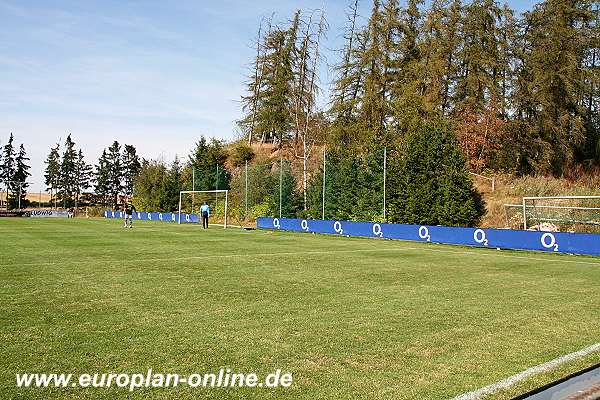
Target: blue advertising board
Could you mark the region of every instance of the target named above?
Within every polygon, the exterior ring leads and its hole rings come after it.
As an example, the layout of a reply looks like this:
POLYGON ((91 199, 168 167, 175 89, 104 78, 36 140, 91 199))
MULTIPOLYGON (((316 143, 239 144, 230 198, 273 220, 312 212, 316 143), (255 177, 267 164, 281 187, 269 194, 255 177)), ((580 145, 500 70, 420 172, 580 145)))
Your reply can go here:
MULTIPOLYGON (((179 213, 145 212, 133 212, 132 217, 135 220, 158 221, 169 222, 173 222, 177 223, 179 220, 179 213)), ((181 213, 181 223, 199 223, 198 215, 195 214, 181 213)), ((104 211, 104 218, 124 218, 126 214, 122 211, 104 211)))
POLYGON ((426 242, 484 247, 521 250, 532 250, 576 254, 600 255, 600 235, 579 233, 530 231, 484 228, 471 228, 436 226, 344 221, 259 217, 257 221, 257 228, 291 231, 378 238, 395 239, 426 242))

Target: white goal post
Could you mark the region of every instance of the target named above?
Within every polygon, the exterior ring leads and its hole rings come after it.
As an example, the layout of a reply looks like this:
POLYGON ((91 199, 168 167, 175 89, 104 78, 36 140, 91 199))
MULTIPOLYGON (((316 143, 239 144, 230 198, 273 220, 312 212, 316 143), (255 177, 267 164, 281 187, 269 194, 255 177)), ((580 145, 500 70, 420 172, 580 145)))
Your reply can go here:
POLYGON ((197 191, 193 191, 180 191, 179 201, 178 218, 178 224, 181 224, 182 204, 182 196, 185 194, 214 194, 218 196, 219 192, 224 194, 224 228, 227 228, 228 208, 228 194, 229 190, 213 190, 197 191))
POLYGON ((522 202, 522 212, 524 229, 528 230, 528 219, 531 217, 539 222, 558 223, 566 223, 588 225, 600 225, 600 200, 600 196, 543 196, 541 197, 523 197, 522 202), (593 215, 586 217, 580 215, 576 219, 577 213, 582 214, 588 213, 593 215), (543 215, 528 215, 536 212, 543 215), (545 215, 545 213, 554 213, 554 215, 545 215), (599 203, 598 205, 592 205, 588 203, 599 203), (569 202, 572 204, 564 204, 569 202))

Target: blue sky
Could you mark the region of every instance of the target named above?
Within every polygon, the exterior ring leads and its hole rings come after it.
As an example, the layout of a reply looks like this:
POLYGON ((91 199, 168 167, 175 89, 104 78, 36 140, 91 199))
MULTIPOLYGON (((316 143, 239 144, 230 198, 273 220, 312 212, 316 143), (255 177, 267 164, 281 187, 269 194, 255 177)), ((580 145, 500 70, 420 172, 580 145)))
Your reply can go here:
MULTIPOLYGON (((330 27, 325 44, 325 56, 328 64, 337 61, 333 50, 341 46, 341 30, 345 22, 346 0, 324 1, 305 0, 205 1, 99 1, 26 1, 0 0, 0 145, 5 143, 11 131, 19 144, 24 143, 31 159, 33 190, 43 189, 43 161, 52 145, 70 133, 89 161, 95 163, 100 152, 115 140, 136 146, 143 157, 170 160, 177 155, 185 157, 200 134, 231 140, 236 135, 234 121, 240 117, 239 102, 248 65, 254 54, 252 46, 260 20, 274 12, 276 21, 286 20, 295 9, 313 10, 324 6, 330 27)), ((514 9, 521 11, 531 6, 534 1, 509 1, 514 9)), ((362 0, 362 14, 367 16, 371 1, 362 0)), ((320 85, 326 88, 332 77, 323 73, 320 85)))

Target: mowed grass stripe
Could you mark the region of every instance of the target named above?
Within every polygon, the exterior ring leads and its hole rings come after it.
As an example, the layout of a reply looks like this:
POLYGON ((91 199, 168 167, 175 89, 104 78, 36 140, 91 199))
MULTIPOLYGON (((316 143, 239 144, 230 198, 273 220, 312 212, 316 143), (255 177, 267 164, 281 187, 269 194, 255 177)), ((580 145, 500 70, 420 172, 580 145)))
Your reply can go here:
POLYGON ((10 238, 17 246, 0 244, 1 253, 10 257, 11 263, 0 268, 3 306, 0 312, 0 398, 174 398, 429 399, 448 398, 498 381, 528 368, 597 342, 600 329, 600 271, 592 266, 544 261, 563 259, 593 263, 593 258, 517 252, 518 258, 485 256, 496 251, 410 243, 299 234, 211 230, 204 232, 197 227, 147 223, 125 232, 118 221, 15 221, 0 221, 0 229, 10 229, 10 238), (194 390, 187 388, 139 391, 131 394, 116 390, 23 391, 14 387, 14 371, 47 371, 86 372, 155 370, 187 373, 227 366, 240 370, 266 372, 274 367, 294 372, 295 382, 290 390, 194 390), (42 263, 55 253, 64 264, 19 267, 19 260, 42 263), (251 254, 310 253, 315 254, 248 257, 220 257, 236 252, 251 254), (162 261, 193 250, 199 254, 190 260, 162 261), (160 254, 160 260, 129 262, 146 254, 160 254), (23 226, 32 234, 21 240, 18 233, 23 226), (109 262, 86 262, 100 256, 109 262), (380 249, 403 248, 399 252, 380 249), (69 258, 85 263, 68 263, 69 258))

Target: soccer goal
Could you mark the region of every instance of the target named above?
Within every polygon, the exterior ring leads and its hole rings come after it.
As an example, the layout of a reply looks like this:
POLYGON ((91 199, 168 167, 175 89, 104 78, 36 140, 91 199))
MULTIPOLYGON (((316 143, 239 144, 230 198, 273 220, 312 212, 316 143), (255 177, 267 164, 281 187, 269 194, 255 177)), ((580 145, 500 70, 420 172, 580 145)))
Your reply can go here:
POLYGON ((179 204, 179 216, 178 223, 181 224, 181 217, 182 213, 196 214, 200 218, 200 208, 205 202, 210 208, 210 223, 214 225, 223 225, 224 228, 227 228, 228 218, 228 212, 229 190, 208 190, 206 191, 180 191, 179 204))
POLYGON ((521 209, 523 220, 524 229, 548 231, 569 231, 600 232, 600 196, 553 196, 551 197, 523 197, 521 209))

